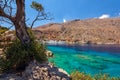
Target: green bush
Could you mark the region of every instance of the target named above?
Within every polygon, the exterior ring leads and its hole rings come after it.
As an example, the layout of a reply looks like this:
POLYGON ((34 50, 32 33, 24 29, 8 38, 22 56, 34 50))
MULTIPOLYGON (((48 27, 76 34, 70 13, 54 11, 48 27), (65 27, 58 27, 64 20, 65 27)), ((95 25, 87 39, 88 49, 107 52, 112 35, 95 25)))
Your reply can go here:
POLYGON ((73 71, 71 74, 71 79, 74 80, 120 80, 120 78, 112 77, 111 77, 107 74, 97 74, 93 76, 85 74, 86 73, 82 73, 78 71, 73 71))
POLYGON ((89 75, 87 75, 78 71, 75 71, 71 73, 71 76, 72 80, 94 80, 94 78, 93 78, 89 75))
POLYGON ((34 60, 34 59, 40 62, 43 62, 47 60, 47 58, 45 54, 44 54, 46 50, 45 44, 44 46, 42 43, 35 41, 35 40, 31 32, 29 32, 30 36, 31 36, 31 40, 32 40, 30 44, 27 44, 23 46, 18 39, 16 40, 11 44, 10 45, 9 47, 5 48, 3 57, 0 58, 0 71, 4 72, 7 71, 13 70, 17 71, 20 70, 24 70, 27 65, 28 65, 30 61, 34 60))
POLYGON ((103 74, 102 73, 94 75, 94 79, 97 80, 120 80, 120 78, 112 77, 109 76, 109 74, 103 74))

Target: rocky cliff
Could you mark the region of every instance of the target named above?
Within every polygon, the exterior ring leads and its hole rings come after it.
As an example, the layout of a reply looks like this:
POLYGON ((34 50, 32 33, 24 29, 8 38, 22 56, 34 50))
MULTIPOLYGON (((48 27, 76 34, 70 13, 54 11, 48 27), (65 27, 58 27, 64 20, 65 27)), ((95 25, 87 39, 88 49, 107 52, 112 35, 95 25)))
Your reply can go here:
POLYGON ((33 29, 35 34, 38 39, 47 40, 55 40, 64 41, 68 43, 86 43, 91 44, 89 43, 102 44, 120 44, 120 18, 110 18, 106 19, 93 19, 81 20, 77 19, 72 21, 69 21, 64 23, 58 24, 60 23, 51 23, 46 25, 40 26, 36 28, 33 29))

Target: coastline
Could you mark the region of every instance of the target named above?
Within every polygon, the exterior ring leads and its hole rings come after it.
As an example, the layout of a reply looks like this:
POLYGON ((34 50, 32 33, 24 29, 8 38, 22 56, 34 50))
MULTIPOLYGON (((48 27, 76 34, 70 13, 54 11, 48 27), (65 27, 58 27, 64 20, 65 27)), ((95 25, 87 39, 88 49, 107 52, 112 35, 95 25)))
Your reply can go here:
POLYGON ((101 42, 88 42, 90 41, 86 42, 83 41, 79 42, 72 42, 59 40, 39 40, 43 43, 46 44, 50 45, 48 44, 53 45, 60 45, 64 44, 69 45, 120 45, 119 43, 113 43, 107 42, 109 43, 101 42))

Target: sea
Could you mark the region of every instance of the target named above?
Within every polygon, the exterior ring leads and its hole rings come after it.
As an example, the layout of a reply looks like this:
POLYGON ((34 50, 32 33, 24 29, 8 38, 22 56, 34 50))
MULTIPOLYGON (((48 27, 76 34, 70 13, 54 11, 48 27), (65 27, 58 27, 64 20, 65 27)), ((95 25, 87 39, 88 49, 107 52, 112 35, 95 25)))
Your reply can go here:
POLYGON ((93 44, 89 45, 85 44, 83 45, 71 44, 73 45, 63 44, 48 44, 47 47, 47 49, 53 52, 54 56, 50 58, 49 57, 49 61, 55 65, 57 67, 61 68, 65 70, 70 74, 74 71, 76 71, 76 70, 84 73, 87 74, 93 75, 98 74, 107 74, 112 77, 120 77, 120 45, 91 45, 93 44))

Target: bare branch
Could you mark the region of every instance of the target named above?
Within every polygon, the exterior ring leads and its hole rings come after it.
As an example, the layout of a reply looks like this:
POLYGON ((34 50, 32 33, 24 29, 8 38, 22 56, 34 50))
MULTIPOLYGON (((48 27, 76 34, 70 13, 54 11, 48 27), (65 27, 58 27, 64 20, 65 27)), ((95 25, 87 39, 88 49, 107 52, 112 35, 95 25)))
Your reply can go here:
POLYGON ((39 15, 39 11, 37 16, 36 14, 36 16, 32 23, 30 27, 32 30, 32 28, 34 24, 38 19, 39 15))
POLYGON ((15 25, 12 25, 7 28, 10 29, 15 25))
POLYGON ((10 19, 12 21, 14 17, 11 16, 5 13, 3 9, 0 7, 0 16, 10 19))
POLYGON ((14 17, 12 17, 12 9, 13 9, 11 5, 11 1, 14 1, 12 0, 8 1, 10 0, 1 0, 0 3, 1 4, 0 7, 0 16, 6 18, 7 18, 12 21, 13 21, 14 17), (7 11, 8 11, 8 12, 7 13, 7 11))
POLYGON ((13 25, 13 23, 7 19, 5 18, 0 18, 1 23, 2 22, 5 22, 11 25, 13 25))
POLYGON ((24 21, 26 22, 30 20, 31 19, 29 18, 24 21))
POLYGON ((44 12, 39 12, 38 10, 38 13, 35 18, 32 22, 31 26, 29 27, 32 29, 35 23, 36 22, 42 20, 50 20, 53 19, 48 17, 48 16, 49 15, 44 12))
POLYGON ((13 8, 11 3, 15 1, 13 0, 11 0, 9 3, 10 7, 9 5, 9 11, 11 17, 12 15, 12 13, 14 8, 13 8))
POLYGON ((2 21, 4 25, 4 23, 5 23, 9 24, 9 28, 7 24, 7 27, 8 29, 12 28, 14 25, 9 19, 1 17, 0 20, 2 26, 2 21))

